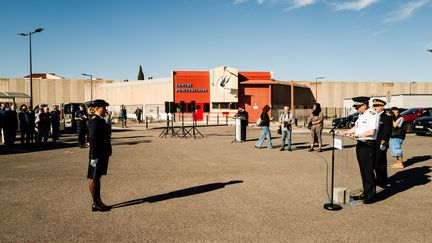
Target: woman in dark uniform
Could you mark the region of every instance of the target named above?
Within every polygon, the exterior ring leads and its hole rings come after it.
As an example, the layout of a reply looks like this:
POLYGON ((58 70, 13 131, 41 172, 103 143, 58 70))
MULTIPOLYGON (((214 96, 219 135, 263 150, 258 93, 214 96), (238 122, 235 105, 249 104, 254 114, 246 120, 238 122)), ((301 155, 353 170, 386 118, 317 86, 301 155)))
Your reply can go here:
POLYGON ((109 129, 104 118, 106 112, 106 108, 109 104, 103 100, 97 99, 89 105, 94 108, 95 113, 89 123, 89 136, 90 142, 89 157, 88 174, 87 176, 90 180, 89 187, 93 200, 92 211, 108 211, 112 208, 105 205, 102 201, 100 195, 100 187, 101 189, 100 180, 101 176, 107 174, 108 162, 112 152, 109 129))

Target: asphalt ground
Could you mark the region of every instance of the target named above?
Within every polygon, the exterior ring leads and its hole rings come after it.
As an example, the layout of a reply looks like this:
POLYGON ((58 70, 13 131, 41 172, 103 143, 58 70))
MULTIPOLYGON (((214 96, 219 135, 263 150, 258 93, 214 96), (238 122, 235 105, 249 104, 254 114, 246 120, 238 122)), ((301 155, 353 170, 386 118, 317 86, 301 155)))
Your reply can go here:
MULTIPOLYGON (((329 211, 322 209, 327 200, 326 179, 328 165, 331 161, 330 137, 326 132, 324 152, 307 152, 309 135, 305 129, 296 129, 293 135, 294 151, 279 151, 280 137, 273 131, 275 149, 257 149, 253 147, 260 131, 254 127, 248 130, 248 141, 244 143, 232 143, 234 127, 208 127, 199 129, 206 137, 194 139, 159 138, 160 129, 147 130, 136 126, 128 129, 116 129, 113 133, 113 155, 110 160, 108 174, 102 178, 102 197, 105 203, 115 207, 109 212, 91 212, 92 201, 88 190, 87 169, 88 149, 79 149, 72 134, 64 136, 59 144, 29 149, 18 146, 12 149, 0 148, 0 242, 254 242, 432 242, 432 185, 430 181, 432 168, 431 149, 432 137, 409 135, 403 146, 407 167, 402 170, 389 169, 391 185, 384 190, 379 188, 379 201, 369 205, 344 205, 342 211, 329 211)), ((335 185, 349 188, 353 194, 360 193, 361 181, 352 143, 344 139, 345 149, 336 151, 335 185)))

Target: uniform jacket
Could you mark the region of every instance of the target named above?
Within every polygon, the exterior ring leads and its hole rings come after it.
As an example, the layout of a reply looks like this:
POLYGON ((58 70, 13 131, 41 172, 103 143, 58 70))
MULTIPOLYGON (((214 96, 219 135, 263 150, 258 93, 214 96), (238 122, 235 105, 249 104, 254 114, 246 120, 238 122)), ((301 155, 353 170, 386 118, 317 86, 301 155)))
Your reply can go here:
POLYGON ((27 112, 21 112, 19 113, 19 117, 20 129, 22 130, 26 130, 31 128, 31 114, 27 112), (27 118, 27 119, 25 118, 26 116, 27 118))
POLYGON ((106 122, 102 117, 96 115, 92 117, 89 123, 89 136, 90 142, 89 140, 90 145, 89 150, 89 158, 91 159, 108 158, 112 153, 111 141, 109 127, 106 122))
POLYGON ((381 113, 379 122, 379 126, 377 136, 377 142, 381 144, 383 140, 384 141, 387 143, 389 142, 390 137, 392 134, 392 129, 393 125, 392 118, 390 115, 388 115, 385 111, 381 113))

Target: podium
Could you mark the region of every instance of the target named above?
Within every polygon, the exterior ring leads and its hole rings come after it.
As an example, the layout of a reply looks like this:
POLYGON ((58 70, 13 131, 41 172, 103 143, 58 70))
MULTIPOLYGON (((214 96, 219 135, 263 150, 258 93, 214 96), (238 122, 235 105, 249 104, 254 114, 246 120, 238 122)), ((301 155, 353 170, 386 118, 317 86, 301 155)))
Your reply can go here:
POLYGON ((332 150, 331 173, 331 177, 327 179, 327 195, 329 199, 329 203, 324 204, 325 209, 334 211, 342 209, 341 205, 352 205, 351 195, 359 193, 361 190, 361 186, 359 189, 358 179, 360 176, 355 149, 357 142, 354 138, 332 134, 332 150), (328 180, 331 180, 329 189, 329 184, 328 180))
POLYGON ((241 140, 241 121, 242 119, 238 117, 238 118, 235 119, 235 142, 240 142, 241 140))

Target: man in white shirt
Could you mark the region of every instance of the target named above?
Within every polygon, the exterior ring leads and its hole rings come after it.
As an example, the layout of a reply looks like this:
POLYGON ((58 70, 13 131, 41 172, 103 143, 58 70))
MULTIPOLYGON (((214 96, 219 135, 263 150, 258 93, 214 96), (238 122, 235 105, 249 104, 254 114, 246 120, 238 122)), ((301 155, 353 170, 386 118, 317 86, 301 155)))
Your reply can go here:
POLYGON ((354 106, 359 113, 359 116, 353 128, 347 131, 339 131, 336 133, 343 135, 351 136, 357 139, 356 154, 360 169, 363 185, 363 194, 353 199, 362 200, 366 205, 374 202, 376 190, 375 186, 374 163, 375 159, 376 141, 379 123, 379 116, 374 110, 369 108, 369 97, 353 97, 354 106))

